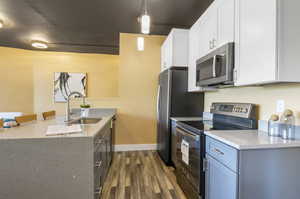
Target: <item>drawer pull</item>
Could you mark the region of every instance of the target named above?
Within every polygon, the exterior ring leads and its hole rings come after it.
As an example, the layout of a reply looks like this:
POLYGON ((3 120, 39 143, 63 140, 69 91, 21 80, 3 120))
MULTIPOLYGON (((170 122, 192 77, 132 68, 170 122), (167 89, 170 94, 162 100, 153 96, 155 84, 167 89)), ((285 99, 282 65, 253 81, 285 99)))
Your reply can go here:
POLYGON ((221 155, 225 155, 223 154, 225 153, 220 150, 216 148, 214 148, 214 152, 220 154, 221 155))
POLYGON ((100 168, 102 164, 102 161, 98 161, 95 163, 95 167, 100 168))
POLYGON ((100 195, 102 191, 102 185, 101 187, 96 189, 94 194, 96 195, 100 195))
POLYGON ((98 139, 96 142, 96 144, 102 144, 103 143, 103 139, 98 139))

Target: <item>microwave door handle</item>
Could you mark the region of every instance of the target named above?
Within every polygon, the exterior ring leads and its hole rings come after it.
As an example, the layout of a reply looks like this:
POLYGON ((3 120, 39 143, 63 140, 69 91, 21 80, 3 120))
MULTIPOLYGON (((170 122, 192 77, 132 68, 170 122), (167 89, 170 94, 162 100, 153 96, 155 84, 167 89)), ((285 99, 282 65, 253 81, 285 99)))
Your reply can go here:
POLYGON ((217 56, 216 54, 213 58, 213 78, 217 77, 216 76, 216 62, 217 56))

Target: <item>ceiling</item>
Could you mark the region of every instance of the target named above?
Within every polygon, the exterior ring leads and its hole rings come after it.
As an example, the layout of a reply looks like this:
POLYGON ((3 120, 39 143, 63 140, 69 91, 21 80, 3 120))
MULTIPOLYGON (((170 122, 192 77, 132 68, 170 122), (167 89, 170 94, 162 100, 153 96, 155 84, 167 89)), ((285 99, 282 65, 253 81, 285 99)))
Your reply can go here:
MULTIPOLYGON (((119 32, 132 33, 140 33, 140 27, 137 18, 142 13, 144 6, 144 0, 0 0, 0 19, 4 21, 4 28, 0 30, 0 46, 14 47, 34 50, 30 45, 32 40, 41 40, 49 43, 49 48, 46 50, 55 51, 78 52, 94 53, 119 54, 119 32)), ((160 35, 167 35, 172 27, 183 28, 188 28, 194 23, 213 0, 148 0, 148 12, 151 17, 151 34, 160 35)))

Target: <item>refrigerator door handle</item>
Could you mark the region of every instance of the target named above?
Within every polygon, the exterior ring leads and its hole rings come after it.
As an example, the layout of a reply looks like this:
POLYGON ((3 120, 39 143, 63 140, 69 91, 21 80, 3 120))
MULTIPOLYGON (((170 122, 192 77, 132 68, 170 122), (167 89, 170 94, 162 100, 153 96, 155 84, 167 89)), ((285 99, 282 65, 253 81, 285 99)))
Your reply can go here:
POLYGON ((159 115, 160 101, 160 85, 158 85, 157 98, 157 121, 159 121, 159 115))

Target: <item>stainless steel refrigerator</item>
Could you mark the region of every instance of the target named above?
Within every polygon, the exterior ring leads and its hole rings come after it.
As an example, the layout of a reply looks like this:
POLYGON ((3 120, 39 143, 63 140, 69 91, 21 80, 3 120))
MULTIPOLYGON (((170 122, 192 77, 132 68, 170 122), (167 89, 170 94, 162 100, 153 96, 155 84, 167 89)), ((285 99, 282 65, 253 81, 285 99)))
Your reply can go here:
POLYGON ((171 124, 170 117, 202 117, 204 109, 204 93, 194 93, 188 92, 188 72, 186 67, 173 67, 160 73, 159 78, 158 94, 157 103, 157 136, 158 152, 161 158, 167 165, 171 165, 171 124))

